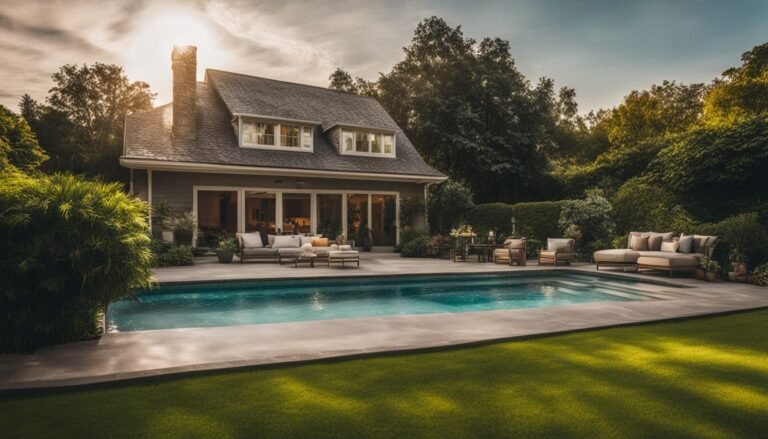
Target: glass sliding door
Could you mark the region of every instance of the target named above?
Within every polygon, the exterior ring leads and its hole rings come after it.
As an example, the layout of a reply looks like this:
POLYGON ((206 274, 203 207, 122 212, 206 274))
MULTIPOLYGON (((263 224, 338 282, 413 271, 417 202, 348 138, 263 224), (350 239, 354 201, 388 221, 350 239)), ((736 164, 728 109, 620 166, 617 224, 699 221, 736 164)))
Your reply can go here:
POLYGON ((254 191, 245 191, 245 232, 259 232, 262 236, 262 242, 267 242, 267 234, 277 234, 277 224, 276 220, 277 208, 277 198, 275 193, 271 193, 254 191))
POLYGON ((368 194, 347 194, 347 227, 348 239, 353 240, 358 247, 363 245, 364 234, 361 234, 368 225, 368 194))
POLYGON ((197 245, 205 247, 215 247, 218 241, 218 237, 223 234, 233 234, 237 232, 238 218, 238 191, 201 190, 197 192, 197 217, 199 232, 197 239, 197 245))
POLYGON ((282 230, 283 234, 307 234, 311 233, 311 194, 305 193, 283 193, 283 221, 282 230))
POLYGON ((371 197, 371 230, 374 246, 394 246, 396 243, 396 201, 394 195, 385 195, 373 194, 371 197))
POLYGON ((342 194, 316 194, 316 209, 317 233, 334 240, 342 233, 342 194))

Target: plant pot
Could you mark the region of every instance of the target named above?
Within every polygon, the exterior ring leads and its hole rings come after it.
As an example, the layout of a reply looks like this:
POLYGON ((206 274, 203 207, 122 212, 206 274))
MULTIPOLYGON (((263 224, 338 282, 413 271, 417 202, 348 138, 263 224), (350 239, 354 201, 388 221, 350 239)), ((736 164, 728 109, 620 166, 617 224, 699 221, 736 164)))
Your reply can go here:
POLYGON ((217 255, 219 263, 225 263, 227 264, 232 262, 234 254, 234 252, 216 252, 217 255))
POLYGON ((706 272, 705 275, 705 280, 709 282, 714 282, 716 279, 716 272, 706 272))
POLYGON ((175 235, 177 244, 179 245, 192 246, 193 233, 192 231, 184 230, 176 230, 175 235))
POLYGON ((704 280, 705 278, 705 274, 704 270, 700 269, 697 269, 695 276, 696 279, 700 280, 704 280))

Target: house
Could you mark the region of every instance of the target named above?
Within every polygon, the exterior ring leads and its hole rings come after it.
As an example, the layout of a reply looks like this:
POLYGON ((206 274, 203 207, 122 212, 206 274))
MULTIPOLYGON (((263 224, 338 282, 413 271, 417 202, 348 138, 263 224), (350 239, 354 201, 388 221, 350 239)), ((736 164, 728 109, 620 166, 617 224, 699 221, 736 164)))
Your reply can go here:
MULTIPOLYGON (((399 211, 401 199, 424 198, 430 185, 444 181, 446 176, 426 164, 402 130, 375 99, 318 87, 217 70, 207 69, 203 83, 196 80, 196 47, 178 45, 172 52, 173 102, 126 118, 124 148, 120 163, 131 170, 130 191, 152 206, 163 200, 177 210, 192 210, 198 222, 197 244, 212 243, 221 232, 259 232, 263 234, 324 234, 334 239, 339 233, 353 239, 366 225, 371 231, 374 246, 391 246, 399 242, 399 211)), ((421 229, 425 226, 426 213, 421 211, 408 226, 421 229)))

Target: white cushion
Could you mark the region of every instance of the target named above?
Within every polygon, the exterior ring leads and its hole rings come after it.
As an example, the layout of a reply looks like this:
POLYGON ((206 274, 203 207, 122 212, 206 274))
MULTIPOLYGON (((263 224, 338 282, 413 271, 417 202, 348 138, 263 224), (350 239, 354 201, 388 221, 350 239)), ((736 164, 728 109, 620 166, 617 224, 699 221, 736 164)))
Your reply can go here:
POLYGON ((311 243, 305 243, 301 245, 302 255, 305 256, 315 256, 311 243))
POLYGON ((259 233, 244 233, 240 235, 243 243, 243 248, 262 248, 263 244, 259 233))
POLYGON ((287 235, 285 236, 275 236, 274 241, 271 248, 300 248, 300 240, 298 236, 294 235, 287 235))
POLYGON ((311 244, 312 240, 318 238, 320 238, 320 236, 300 236, 300 241, 302 246, 307 243, 311 244))
POLYGON ((268 244, 271 248, 273 246, 276 235, 272 234, 268 234, 268 244))
POLYGON ((330 251, 328 252, 329 258, 333 259, 336 258, 342 258, 359 257, 359 252, 354 250, 348 250, 344 251, 330 251))
POLYGON ((676 253, 680 244, 676 241, 670 241, 668 242, 662 242, 661 244, 660 251, 665 252, 669 252, 676 253))
POLYGON ((558 250, 570 250, 571 246, 572 239, 562 238, 547 238, 547 250, 551 251, 558 250))

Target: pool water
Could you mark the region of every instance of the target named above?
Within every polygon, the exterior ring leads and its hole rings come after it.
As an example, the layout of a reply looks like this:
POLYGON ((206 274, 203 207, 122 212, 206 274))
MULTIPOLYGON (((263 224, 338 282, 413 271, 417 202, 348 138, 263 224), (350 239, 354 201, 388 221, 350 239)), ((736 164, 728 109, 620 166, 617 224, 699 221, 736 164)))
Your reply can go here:
POLYGON ((412 314, 447 313, 534 308, 593 302, 652 300, 636 282, 610 279, 587 275, 565 273, 537 274, 494 274, 438 276, 362 277, 266 281, 168 286, 163 286, 137 294, 135 298, 115 302, 109 306, 107 317, 110 331, 116 332, 176 328, 226 326, 412 314))

